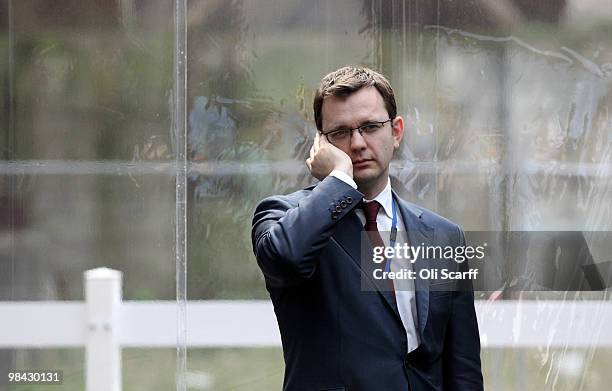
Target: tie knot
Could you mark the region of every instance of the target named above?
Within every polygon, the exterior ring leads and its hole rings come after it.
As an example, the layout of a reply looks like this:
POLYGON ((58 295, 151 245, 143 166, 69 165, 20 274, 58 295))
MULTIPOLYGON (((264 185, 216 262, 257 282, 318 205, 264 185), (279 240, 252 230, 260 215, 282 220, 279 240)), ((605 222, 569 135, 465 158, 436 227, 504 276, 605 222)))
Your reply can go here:
POLYGON ((381 207, 380 203, 376 201, 373 201, 365 203, 367 202, 362 203, 362 209, 364 210, 364 214, 366 219, 366 224, 369 223, 376 223, 378 213, 381 207))

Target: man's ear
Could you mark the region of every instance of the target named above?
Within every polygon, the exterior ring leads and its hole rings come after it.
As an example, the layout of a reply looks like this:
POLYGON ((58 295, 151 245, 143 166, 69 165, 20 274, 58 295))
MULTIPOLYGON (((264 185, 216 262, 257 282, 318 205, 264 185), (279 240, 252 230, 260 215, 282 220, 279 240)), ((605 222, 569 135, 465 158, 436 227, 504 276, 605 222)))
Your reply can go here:
POLYGON ((404 134, 404 121, 402 117, 400 116, 396 116, 391 123, 392 125, 392 134, 394 141, 394 149, 398 149, 400 147, 404 134))

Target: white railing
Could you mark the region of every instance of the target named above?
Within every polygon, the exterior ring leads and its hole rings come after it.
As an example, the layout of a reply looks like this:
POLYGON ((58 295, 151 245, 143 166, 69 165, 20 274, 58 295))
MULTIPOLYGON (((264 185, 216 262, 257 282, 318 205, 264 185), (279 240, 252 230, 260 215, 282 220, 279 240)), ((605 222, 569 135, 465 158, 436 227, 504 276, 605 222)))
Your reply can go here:
MULTIPOLYGON (((86 379, 87 391, 119 391, 121 386, 121 347, 175 347, 177 339, 177 321, 178 307, 176 301, 121 301, 121 272, 104 268, 85 272, 85 302, 36 301, 30 302, 0 302, 0 348, 19 348, 86 347, 86 379)), ((514 348, 535 347, 612 347, 612 333, 604 333, 604 326, 612 324, 612 301, 509 301, 483 302, 477 301, 476 307, 483 348, 500 347, 514 348)), ((265 300, 229 301, 187 301, 187 347, 280 347, 280 335, 271 303, 265 300)))

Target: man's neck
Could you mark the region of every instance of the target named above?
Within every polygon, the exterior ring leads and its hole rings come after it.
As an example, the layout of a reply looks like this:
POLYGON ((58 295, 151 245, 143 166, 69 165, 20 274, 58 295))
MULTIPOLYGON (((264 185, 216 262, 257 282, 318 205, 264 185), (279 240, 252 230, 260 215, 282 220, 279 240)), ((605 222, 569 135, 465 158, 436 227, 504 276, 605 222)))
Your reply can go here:
POLYGON ((385 188, 389 180, 388 176, 382 180, 370 187, 358 187, 358 189, 363 195, 364 193, 364 198, 367 200, 372 200, 378 196, 385 188))

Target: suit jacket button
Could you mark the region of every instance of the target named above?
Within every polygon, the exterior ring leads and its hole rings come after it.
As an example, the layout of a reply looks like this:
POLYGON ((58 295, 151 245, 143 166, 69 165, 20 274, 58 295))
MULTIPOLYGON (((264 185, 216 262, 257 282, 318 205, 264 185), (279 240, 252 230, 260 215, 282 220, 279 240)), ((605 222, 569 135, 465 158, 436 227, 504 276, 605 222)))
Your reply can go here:
POLYGON ((342 209, 340 205, 336 205, 335 210, 335 211, 339 213, 343 210, 342 209))
POLYGON ((338 215, 336 213, 332 213, 331 218, 334 220, 338 218, 338 215))
POLYGON ((350 196, 346 198, 346 202, 349 204, 351 204, 353 200, 352 201, 352 196, 351 198, 350 196))
POLYGON ((343 201, 340 202, 340 206, 343 208, 346 208, 347 206, 347 202, 343 200, 343 201))

